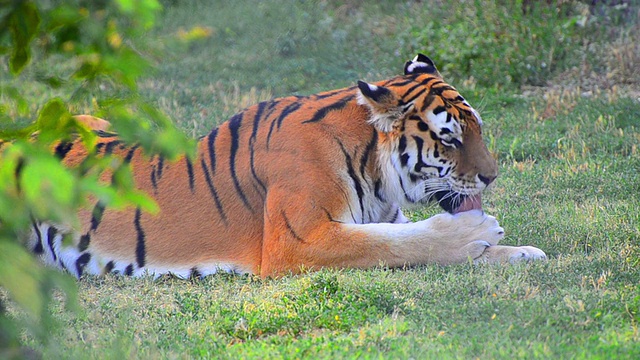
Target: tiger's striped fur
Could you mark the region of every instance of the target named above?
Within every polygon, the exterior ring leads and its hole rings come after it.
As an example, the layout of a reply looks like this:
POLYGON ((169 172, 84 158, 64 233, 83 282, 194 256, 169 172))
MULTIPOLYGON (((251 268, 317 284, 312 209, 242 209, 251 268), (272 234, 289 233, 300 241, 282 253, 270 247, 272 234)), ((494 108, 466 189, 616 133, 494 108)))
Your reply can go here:
MULTIPOLYGON (((155 198, 161 212, 154 216, 135 209, 120 211, 106 209, 99 202, 81 212, 82 229, 71 229, 46 223, 34 223, 29 246, 47 262, 70 271, 73 275, 116 273, 134 275, 171 273, 183 277, 202 276, 221 271, 269 276, 298 271, 302 268, 400 266, 430 263, 448 264, 469 261, 495 261, 544 258, 544 253, 537 248, 497 246, 504 233, 494 218, 477 209, 454 214, 466 199, 476 196, 497 176, 497 165, 482 141, 480 116, 453 87, 445 83, 430 59, 421 54, 405 65, 405 75, 372 84, 359 81, 358 86, 307 96, 293 96, 264 102, 243 110, 199 140, 196 160, 165 161, 161 156, 145 157, 137 146, 126 146, 113 134, 100 132, 99 152, 118 155, 131 164, 137 186, 155 198), (448 212, 410 224, 400 207, 422 206, 436 200, 448 212), (62 235, 73 233, 73 245, 63 246, 62 235)), ((81 142, 60 143, 55 150, 70 167, 80 162, 87 153, 81 142)))

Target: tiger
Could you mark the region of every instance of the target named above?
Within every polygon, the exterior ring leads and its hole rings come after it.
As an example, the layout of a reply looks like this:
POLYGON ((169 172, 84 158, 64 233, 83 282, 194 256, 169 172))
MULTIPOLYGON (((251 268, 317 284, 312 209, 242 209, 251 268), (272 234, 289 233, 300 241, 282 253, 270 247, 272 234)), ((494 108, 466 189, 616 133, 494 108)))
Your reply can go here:
MULTIPOLYGON (((136 209, 114 210, 95 200, 79 212, 80 225, 77 229, 36 220, 28 236, 28 247, 44 261, 79 278, 85 275, 119 274, 137 277, 169 274, 182 278, 202 277, 219 272, 275 277, 322 269, 360 268, 402 268, 430 264, 450 265, 471 262, 512 262, 547 259, 545 252, 533 246, 498 246, 505 232, 496 219, 482 211, 482 192, 498 177, 498 165, 483 141, 481 115, 450 85, 446 83, 430 57, 420 54, 403 65, 405 74, 373 83, 359 81, 354 86, 315 94, 272 99, 244 109, 197 140, 197 155, 168 162, 161 155, 146 156, 138 145, 125 145, 103 119, 79 118, 98 127, 97 153, 118 156, 131 166, 136 187, 150 195, 161 209, 156 215, 136 209), (423 207, 436 202, 444 211, 427 219, 410 222, 403 210, 423 207)), ((80 140, 58 144, 56 153, 68 167, 78 164, 89 153, 80 140)))

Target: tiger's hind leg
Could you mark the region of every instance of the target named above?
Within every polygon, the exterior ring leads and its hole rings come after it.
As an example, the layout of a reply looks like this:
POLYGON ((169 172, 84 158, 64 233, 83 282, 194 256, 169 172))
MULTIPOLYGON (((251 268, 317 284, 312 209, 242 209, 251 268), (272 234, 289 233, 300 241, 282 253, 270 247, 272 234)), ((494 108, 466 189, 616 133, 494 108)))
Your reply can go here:
POLYGON ((63 227, 50 224, 33 222, 31 231, 27 245, 30 250, 42 260, 45 264, 68 272, 79 279, 84 273, 88 273, 98 275, 102 273, 102 269, 97 258, 93 257, 91 253, 82 249, 77 234, 67 230, 63 227))

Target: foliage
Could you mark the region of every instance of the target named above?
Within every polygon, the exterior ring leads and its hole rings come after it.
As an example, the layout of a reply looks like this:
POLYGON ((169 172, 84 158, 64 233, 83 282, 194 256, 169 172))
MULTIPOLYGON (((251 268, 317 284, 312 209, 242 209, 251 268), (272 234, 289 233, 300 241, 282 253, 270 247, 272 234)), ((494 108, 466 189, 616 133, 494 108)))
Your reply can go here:
POLYGON ((447 75, 455 80, 461 81, 472 77, 482 86, 544 85, 551 75, 561 70, 577 65, 581 59, 578 55, 584 36, 588 10, 586 6, 577 8, 573 7, 574 3, 567 2, 558 6, 550 6, 542 2, 530 2, 529 7, 525 7, 522 1, 493 2, 473 0, 464 2, 466 6, 447 7, 447 11, 432 17, 426 22, 413 27, 410 33, 412 44, 417 47, 424 48, 443 64, 442 69, 447 75))
MULTIPOLYGON (((0 138, 5 139, 0 157, 0 287, 6 289, 11 298, 30 314, 30 327, 40 339, 44 340, 49 326, 48 306, 52 288, 60 288, 67 295, 70 304, 74 304, 75 288, 73 280, 64 275, 42 268, 17 241, 26 235, 33 221, 44 220, 67 225, 76 224, 76 213, 90 195, 113 207, 134 205, 150 211, 156 211, 155 203, 134 188, 127 165, 115 158, 97 158, 93 149, 97 136, 72 116, 72 112, 89 105, 95 114, 110 119, 114 128, 126 142, 138 142, 147 151, 159 152, 171 159, 188 149, 190 143, 166 117, 139 96, 136 81, 150 70, 150 64, 138 47, 139 37, 154 24, 160 6, 155 0, 77 1, 34 2, 17 0, 0 2, 0 59, 4 59, 12 77, 0 82, 0 138), (66 168, 52 151, 56 143, 79 137, 92 154, 74 170, 66 168), (30 71, 35 71, 35 77, 45 90, 35 96, 21 81, 30 71), (105 171, 112 172, 114 181, 110 184, 101 183, 97 178, 105 171), (65 64, 61 67, 38 68, 43 64, 65 64)), ((0 356, 18 356, 18 330, 0 302, 0 356)))

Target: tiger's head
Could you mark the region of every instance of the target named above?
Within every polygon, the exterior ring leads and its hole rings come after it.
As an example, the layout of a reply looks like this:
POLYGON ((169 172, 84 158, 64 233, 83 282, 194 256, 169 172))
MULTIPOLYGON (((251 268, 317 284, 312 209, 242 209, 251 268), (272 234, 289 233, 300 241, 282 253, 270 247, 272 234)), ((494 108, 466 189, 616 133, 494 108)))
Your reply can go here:
POLYGON ((481 193, 498 175, 497 163, 488 150, 482 139, 482 118, 454 88, 445 82, 432 61, 426 56, 420 54, 405 64, 404 75, 374 84, 358 81, 358 103, 368 107, 370 111, 369 121, 379 132, 382 162, 388 164, 387 168, 383 167, 384 176, 393 183, 388 191, 402 191, 395 196, 406 205, 421 204, 436 200, 445 211, 452 213, 481 208, 481 193))

